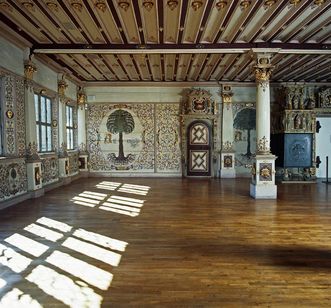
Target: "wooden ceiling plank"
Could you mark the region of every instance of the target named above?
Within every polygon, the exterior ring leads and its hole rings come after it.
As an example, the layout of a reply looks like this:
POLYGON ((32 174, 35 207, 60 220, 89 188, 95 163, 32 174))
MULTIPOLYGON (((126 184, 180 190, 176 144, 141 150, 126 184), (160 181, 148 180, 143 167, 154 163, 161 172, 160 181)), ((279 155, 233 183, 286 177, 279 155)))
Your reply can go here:
POLYGON ((273 37, 282 31, 282 26, 285 29, 287 23, 291 20, 295 19, 296 16, 304 9, 309 6, 309 4, 310 0, 304 0, 297 5, 296 6, 292 5, 283 6, 282 9, 281 13, 274 17, 271 21, 259 35, 257 39, 265 41, 271 41, 273 37))
POLYGON ((160 31, 163 35, 160 35, 160 44, 163 36, 163 43, 175 44, 179 42, 179 33, 183 33, 180 30, 180 21, 181 15, 182 0, 178 0, 178 5, 172 9, 167 3, 167 1, 159 0, 159 15, 160 31), (162 19, 160 13, 163 12, 163 19, 162 19), (161 19, 163 24, 161 26, 161 19), (162 4, 162 9, 161 6, 160 1, 162 4))
POLYGON ((44 30, 45 31, 52 35, 54 40, 58 43, 74 43, 74 42, 70 36, 66 32, 62 30, 59 23, 53 18, 49 12, 51 10, 47 10, 47 5, 45 8, 45 4, 44 2, 40 3, 40 1, 36 1, 34 2, 36 6, 36 8, 37 6, 41 14, 37 14, 35 10, 32 10, 31 14, 35 12, 36 13, 32 15, 34 15, 35 19, 44 30))
POLYGON ((202 70, 200 73, 200 80, 208 81, 209 79, 208 77, 211 71, 217 62, 220 56, 219 54, 208 54, 208 59, 204 66, 203 68, 202 66, 202 70))
POLYGON ((263 2, 261 1, 256 1, 251 4, 248 8, 244 10, 240 7, 237 7, 237 8, 233 14, 232 18, 229 22, 227 28, 223 33, 220 38, 221 41, 232 42, 236 41, 235 40, 238 36, 245 28, 245 26, 248 22, 258 11, 262 6, 263 9, 263 2))
MULTIPOLYGON (((133 1, 132 4, 134 11, 135 18, 140 39, 141 44, 144 44, 148 41, 144 39, 147 34, 146 32, 148 31, 143 25, 141 13, 139 7, 140 6, 142 5, 141 0, 135 0, 137 1, 133 1)), ((153 6, 154 8, 154 5, 153 6)))
POLYGON ((163 5, 164 1, 162 0, 158 0, 157 4, 158 12, 157 16, 158 18, 158 24, 159 38, 158 42, 162 44, 164 43, 164 12, 163 5))
POLYGON ((219 31, 227 13, 231 5, 227 5, 226 8, 222 9, 219 10, 216 6, 216 1, 218 0, 215 0, 213 6, 210 11, 209 15, 205 23, 201 38, 196 42, 203 43, 210 43, 214 42, 216 36, 219 31))
POLYGON ((89 61, 93 63, 93 64, 101 74, 103 76, 108 80, 116 80, 116 76, 115 78, 114 75, 111 69, 110 70, 107 64, 106 66, 105 60, 104 62, 103 58, 98 55, 87 55, 87 57, 89 60, 89 61))
POLYGON ((313 29, 308 33, 302 37, 300 37, 300 40, 302 43, 307 42, 312 39, 313 40, 314 40, 314 36, 318 34, 316 33, 322 32, 324 29, 324 27, 329 27, 331 21, 331 17, 330 17, 322 23, 319 24, 313 29))
POLYGON ((215 37, 213 42, 215 43, 219 42, 220 38, 224 31, 227 27, 227 23, 228 24, 230 20, 232 15, 236 9, 237 5, 238 7, 239 0, 233 0, 232 2, 231 0, 231 5, 230 5, 228 10, 227 11, 223 21, 220 27, 218 32, 215 37))
POLYGON ((60 55, 53 56, 57 59, 59 59, 63 61, 64 62, 75 71, 80 75, 87 80, 91 80, 95 78, 94 77, 90 75, 88 71, 82 66, 81 66, 79 62, 78 62, 69 55, 63 54, 58 54, 60 55))
POLYGON ((288 4, 288 0, 279 0, 271 7, 267 9, 260 7, 253 19, 245 28, 238 38, 239 41, 254 42, 255 40, 264 29, 267 28, 270 23, 280 15, 284 7, 288 4))
MULTIPOLYGON (((207 6, 206 7, 207 1, 205 0, 201 0, 203 4, 200 8, 196 9, 195 9, 190 5, 189 5, 187 9, 187 13, 184 26, 182 43, 195 43, 200 30, 201 25, 203 16, 207 6)), ((193 0, 190 0, 190 4, 193 0)))
POLYGON ((7 1, 10 6, 5 12, 6 12, 5 18, 7 18, 19 28, 30 36, 32 36, 34 40, 40 43, 53 43, 52 38, 47 35, 44 31, 41 31, 39 27, 26 13, 22 11, 18 4, 11 2, 13 1, 7 1))
POLYGON ((184 80, 187 81, 188 81, 189 75, 189 73, 191 69, 193 62, 195 58, 196 54, 191 54, 190 57, 186 71, 186 74, 184 80))
POLYGON ((294 29, 296 29, 303 26, 299 26, 308 19, 310 15, 314 14, 318 9, 318 6, 312 6, 310 2, 307 2, 307 3, 298 9, 293 15, 289 16, 285 23, 278 29, 277 30, 269 39, 272 40, 285 42, 286 40, 286 35, 294 29))
POLYGON ((125 81, 129 80, 128 76, 127 76, 125 71, 124 71, 119 63, 118 59, 113 55, 111 54, 106 54, 108 55, 103 55, 103 57, 107 63, 112 69, 114 71, 115 75, 118 80, 125 81))
POLYGON ((195 42, 198 43, 200 42, 202 35, 206 26, 207 21, 210 15, 214 5, 214 1, 207 1, 207 5, 205 9, 198 33, 197 37, 195 42))
POLYGON ((148 56, 152 73, 153 77, 153 80, 157 81, 161 81, 162 79, 161 67, 161 63, 160 54, 152 54, 148 55, 148 56))
POLYGON ((177 81, 181 81, 185 80, 187 73, 187 72, 189 68, 189 64, 191 60, 191 54, 179 54, 178 57, 178 63, 176 73, 176 79, 177 81))
POLYGON ((174 54, 168 55, 170 54, 165 54, 167 55, 164 55, 165 75, 165 81, 173 81, 175 80, 174 76, 175 68, 176 55, 174 54))
POLYGON ((227 79, 229 80, 233 80, 239 75, 241 71, 247 67, 252 61, 250 55, 244 54, 242 55, 240 55, 240 57, 238 61, 237 62, 237 67, 234 66, 231 74, 231 71, 228 72, 228 76, 229 75, 227 79))
POLYGON ((76 55, 71 55, 73 59, 83 67, 84 67, 84 69, 88 71, 91 76, 96 80, 102 80, 102 77, 100 73, 88 59, 82 54, 74 54, 76 55))
POLYGON ((298 36, 301 31, 305 29, 309 26, 316 20, 330 9, 331 5, 331 2, 320 9, 316 10, 311 14, 310 14, 294 29, 283 38, 283 42, 287 42, 293 39, 297 36, 298 36))
MULTIPOLYGON (((121 24, 121 28, 124 32, 127 38, 128 43, 137 44, 142 44, 139 31, 139 27, 137 23, 135 11, 135 6, 133 5, 131 0, 129 6, 126 10, 119 7, 119 5, 115 6, 115 8, 116 12, 121 24)), ((133 1, 136 2, 137 0, 133 1)))
POLYGON ((225 55, 224 54, 220 54, 217 56, 219 56, 218 60, 215 63, 213 67, 210 71, 206 78, 208 80, 212 79, 211 78, 211 77, 217 69, 223 60, 223 59, 225 55))
POLYGON ((231 59, 229 63, 226 64, 226 68, 224 70, 222 74, 222 79, 224 79, 229 80, 226 78, 226 74, 227 75, 229 71, 231 71, 236 64, 240 58, 241 55, 237 55, 231 59))
MULTIPOLYGON (((183 33, 186 20, 188 9, 188 4, 190 0, 181 0, 180 13, 179 26, 177 30, 178 31, 177 40, 177 44, 178 44, 182 43, 183 39, 183 33)), ((165 21, 168 22, 168 20, 165 21)))
POLYGON ((107 38, 111 43, 115 44, 119 44, 124 43, 123 36, 122 38, 122 33, 119 31, 117 23, 112 10, 110 7, 108 2, 105 2, 106 6, 105 10, 99 9, 94 5, 89 3, 91 10, 93 10, 95 17, 97 20, 103 32, 107 37, 107 38))
POLYGON ((203 63, 204 63, 207 56, 207 54, 196 54, 190 66, 188 74, 188 80, 191 81, 196 81, 202 68, 203 68, 203 63))
POLYGON ((137 70, 134 64, 130 55, 128 54, 124 55, 118 55, 116 56, 119 60, 122 65, 123 69, 125 70, 131 81, 136 81, 140 79, 139 71, 137 70))
POLYGON ((153 2, 154 4, 151 9, 145 8, 143 4, 143 0, 138 0, 140 1, 135 2, 136 4, 135 8, 138 25, 144 31, 140 32, 143 36, 143 38, 141 37, 142 44, 146 43, 153 44, 159 43, 159 34, 158 13, 161 9, 162 12, 162 5, 159 11, 158 6, 158 1, 153 2), (138 6, 139 2, 139 8, 138 6), (140 21, 139 18, 137 18, 140 17, 140 21))
POLYGON ((62 7, 67 9, 66 13, 71 15, 70 17, 76 21, 79 25, 79 27, 88 37, 92 44, 93 43, 106 43, 105 39, 104 39, 102 34, 95 22, 84 2, 82 2, 82 8, 80 9, 76 9, 72 7, 70 1, 58 0, 62 5, 62 7))
POLYGON ((309 55, 304 55, 306 56, 301 57, 297 55, 293 55, 294 59, 295 60, 293 66, 292 64, 284 67, 283 70, 279 70, 275 69, 274 73, 272 74, 275 78, 276 77, 282 73, 283 75, 285 74, 286 76, 286 70, 289 70, 290 75, 291 74, 297 70, 299 67, 299 69, 305 65, 306 63, 310 62, 313 56, 309 55))
POLYGON ((329 69, 325 69, 324 72, 323 72, 319 75, 321 76, 315 79, 318 82, 327 81, 325 80, 331 79, 331 68, 327 68, 329 69))
POLYGON ((134 59, 133 62, 135 64, 136 68, 139 73, 141 81, 142 80, 151 80, 150 73, 148 68, 148 64, 146 62, 146 54, 143 54, 139 55, 132 55, 133 59, 134 59))
MULTIPOLYGON (((297 81, 306 81, 304 82, 315 81, 319 78, 325 74, 330 73, 330 69, 329 68, 325 68, 321 70, 316 71, 316 69, 312 68, 309 71, 302 75, 301 73, 300 77, 296 76, 297 77, 293 78, 292 77, 293 81, 299 82, 297 81), (317 78, 315 77, 316 75, 317 77, 317 78)), ((326 64, 330 65, 331 64, 331 60, 329 60, 326 64)))
MULTIPOLYGON (((311 71, 315 72, 318 71, 320 65, 324 65, 327 60, 328 62, 328 59, 323 57, 322 60, 319 56, 318 59, 313 61, 313 62, 306 66, 306 71, 304 72, 298 73, 295 75, 295 79, 297 80, 301 80, 302 76, 307 76, 305 75, 311 74, 311 71)), ((289 77, 291 76, 285 76, 287 77, 283 79, 286 80, 287 80, 294 79, 289 77)))
POLYGON ((210 54, 206 54, 206 56, 198 72, 196 79, 196 81, 200 81, 202 79, 201 77, 203 73, 203 72, 205 69, 210 60, 211 54, 209 53, 210 54))

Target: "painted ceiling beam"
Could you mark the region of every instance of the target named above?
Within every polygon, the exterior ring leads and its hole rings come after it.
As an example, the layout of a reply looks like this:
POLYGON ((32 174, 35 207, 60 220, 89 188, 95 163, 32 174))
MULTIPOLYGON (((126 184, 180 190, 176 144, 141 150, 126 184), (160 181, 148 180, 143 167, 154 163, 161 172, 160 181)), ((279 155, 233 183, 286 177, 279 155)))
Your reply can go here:
POLYGON ((187 54, 210 53, 218 54, 225 53, 245 53, 252 50, 254 52, 268 52, 288 54, 331 54, 331 44, 299 43, 217 43, 213 44, 148 44, 144 45, 128 44, 119 45, 117 44, 94 44, 90 45, 72 44, 35 44, 31 50, 32 53, 39 54, 158 54, 187 54))

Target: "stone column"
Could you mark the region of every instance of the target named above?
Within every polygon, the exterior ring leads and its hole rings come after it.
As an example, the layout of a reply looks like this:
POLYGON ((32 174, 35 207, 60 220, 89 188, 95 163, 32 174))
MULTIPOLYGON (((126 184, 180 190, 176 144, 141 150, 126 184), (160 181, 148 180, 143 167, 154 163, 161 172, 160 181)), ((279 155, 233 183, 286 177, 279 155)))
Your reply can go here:
POLYGON ((235 178, 235 152, 233 147, 234 145, 233 119, 232 100, 233 93, 230 86, 223 86, 220 94, 222 98, 222 138, 221 161, 221 170, 220 174, 221 178, 235 178))
POLYGON ((275 184, 275 156, 271 154, 270 149, 270 95, 269 80, 273 67, 271 64, 271 54, 257 54, 257 65, 254 67, 257 87, 256 106, 256 136, 257 140, 256 153, 256 160, 252 169, 252 182, 250 185, 250 195, 256 199, 277 199, 277 187, 275 184))
POLYGON ((37 130, 36 121, 36 114, 34 98, 33 78, 33 74, 37 71, 35 64, 31 61, 31 57, 25 61, 24 67, 25 79, 25 115, 26 137, 26 164, 27 172, 28 190, 34 193, 35 198, 36 197, 44 194, 42 187, 42 176, 41 161, 38 152, 37 130))
POLYGON ((61 80, 58 80, 59 106, 58 124, 59 132, 59 146, 60 144, 59 153, 59 178, 67 178, 69 175, 69 160, 67 151, 67 147, 66 124, 66 105, 65 92, 67 85, 64 79, 63 75, 61 80))
POLYGON ((86 117, 85 104, 81 104, 83 105, 78 106, 77 114, 78 120, 78 137, 79 157, 79 170, 83 172, 88 171, 88 154, 86 146, 87 142, 86 137, 86 117))

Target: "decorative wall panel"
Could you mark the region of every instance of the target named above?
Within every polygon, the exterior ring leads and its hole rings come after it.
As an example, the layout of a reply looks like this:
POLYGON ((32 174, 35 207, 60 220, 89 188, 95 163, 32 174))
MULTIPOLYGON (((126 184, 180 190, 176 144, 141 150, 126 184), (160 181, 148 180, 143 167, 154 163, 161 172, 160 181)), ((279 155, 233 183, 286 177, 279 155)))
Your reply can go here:
POLYGON ((69 153, 69 175, 73 175, 78 173, 79 171, 79 164, 78 157, 79 157, 78 153, 69 153))
POLYGON ((16 114, 16 140, 17 144, 18 156, 23 157, 25 156, 26 152, 26 145, 25 138, 26 140, 25 127, 25 105, 24 100, 25 94, 24 96, 25 89, 24 80, 20 78, 16 78, 15 89, 16 114))
POLYGON ((253 163, 253 159, 256 151, 256 116, 255 105, 251 103, 239 103, 233 104, 234 112, 234 138, 235 160, 235 164, 236 174, 241 175, 250 175, 251 171, 251 167, 253 163))
POLYGON ((157 104, 156 107, 156 160, 157 172, 180 172, 181 161, 180 160, 181 157, 179 135, 180 137, 179 126, 179 104, 157 104))
POLYGON ((154 172, 154 104, 120 104, 122 105, 109 104, 91 105, 88 114, 87 126, 88 132, 88 143, 90 154, 90 169, 93 171, 135 171, 154 172))
POLYGON ((27 184, 26 165, 24 159, 17 159, 15 160, 11 159, 0 163, 0 200, 2 201, 10 198, 14 196, 20 195, 27 192, 27 184))
POLYGON ((58 158, 54 156, 50 157, 44 158, 42 158, 42 178, 43 186, 54 182, 58 181, 58 158))

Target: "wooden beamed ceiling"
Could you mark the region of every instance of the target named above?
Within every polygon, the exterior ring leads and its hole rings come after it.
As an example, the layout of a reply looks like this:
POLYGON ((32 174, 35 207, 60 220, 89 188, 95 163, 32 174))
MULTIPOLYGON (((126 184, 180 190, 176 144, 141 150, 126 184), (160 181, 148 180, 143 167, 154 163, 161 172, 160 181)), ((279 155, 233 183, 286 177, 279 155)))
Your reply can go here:
POLYGON ((151 81, 253 81, 252 67, 255 63, 250 52, 252 48, 267 47, 290 52, 275 53, 272 61, 275 67, 272 77, 273 81, 299 81, 331 82, 331 0, 157 0, 0 0, 0 26, 31 43, 35 56, 59 70, 72 75, 79 81, 86 82, 102 81, 106 82, 151 81))

